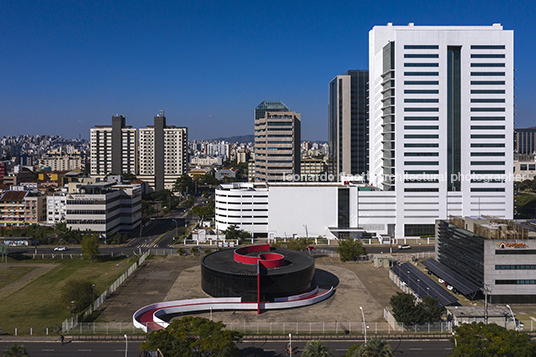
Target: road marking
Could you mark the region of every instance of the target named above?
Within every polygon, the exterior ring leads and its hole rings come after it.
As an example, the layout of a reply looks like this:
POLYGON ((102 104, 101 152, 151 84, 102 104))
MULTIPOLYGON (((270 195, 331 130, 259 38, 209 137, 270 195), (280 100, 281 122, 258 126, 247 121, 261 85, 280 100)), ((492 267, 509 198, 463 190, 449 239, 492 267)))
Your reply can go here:
POLYGON ((342 352, 347 351, 348 351, 348 349, 336 349, 336 351, 344 351, 342 352))
POLYGON ((446 350, 452 350, 452 348, 451 347, 447 347, 447 348, 444 349, 446 350))
POLYGON ((78 349, 78 352, 90 352, 93 350, 91 349, 78 349))
POLYGON ((42 349, 42 352, 53 352, 56 350, 52 349, 42 349))
POLYGON ((424 349, 421 348, 409 348, 410 351, 420 351, 424 349))
POLYGON ((265 352, 274 352, 277 350, 273 349, 264 349, 265 352))

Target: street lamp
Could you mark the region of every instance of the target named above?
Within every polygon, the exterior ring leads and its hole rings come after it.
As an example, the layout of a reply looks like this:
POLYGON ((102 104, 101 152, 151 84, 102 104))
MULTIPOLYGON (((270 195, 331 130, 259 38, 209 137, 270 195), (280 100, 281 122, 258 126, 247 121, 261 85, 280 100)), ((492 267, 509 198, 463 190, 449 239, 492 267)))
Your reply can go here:
POLYGON ((124 334, 125 340, 125 357, 129 356, 128 355, 128 339, 127 334, 124 334))
POLYGON ((506 306, 510 311, 513 321, 514 325, 514 330, 517 330, 516 322, 515 321, 515 316, 510 306, 507 304, 506 306))
POLYGON ((92 284, 92 300, 94 304, 95 299, 94 298, 94 292, 95 284, 92 284))
POLYGON ((291 333, 289 333, 289 354, 291 357, 293 353, 292 346, 291 337, 291 333))
POLYGON ((421 296, 420 295, 420 279, 417 279, 418 286, 418 290, 417 295, 421 296))
POLYGON ((75 301, 73 301, 75 300, 71 301, 72 308, 72 312, 73 318, 72 316, 73 321, 72 319, 73 323, 73 328, 74 326, 74 307, 75 301))
POLYGON ((364 335, 365 345, 367 342, 366 327, 366 323, 364 313, 362 306, 360 306, 360 308, 362 315, 364 331, 364 335))

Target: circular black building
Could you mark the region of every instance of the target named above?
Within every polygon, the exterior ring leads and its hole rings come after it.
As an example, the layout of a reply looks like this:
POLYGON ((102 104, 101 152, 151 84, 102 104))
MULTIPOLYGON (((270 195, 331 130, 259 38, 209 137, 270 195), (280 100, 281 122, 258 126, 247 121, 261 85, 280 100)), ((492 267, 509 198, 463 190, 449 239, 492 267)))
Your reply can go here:
POLYGON ((260 245, 234 249, 227 249, 211 253, 202 258, 202 290, 213 297, 241 297, 244 302, 257 302, 257 271, 260 271, 260 300, 264 302, 271 302, 276 298, 297 295, 309 291, 312 287, 315 270, 315 262, 313 257, 306 253, 283 248, 274 248, 267 245, 260 245), (255 261, 261 256, 259 264, 255 261))

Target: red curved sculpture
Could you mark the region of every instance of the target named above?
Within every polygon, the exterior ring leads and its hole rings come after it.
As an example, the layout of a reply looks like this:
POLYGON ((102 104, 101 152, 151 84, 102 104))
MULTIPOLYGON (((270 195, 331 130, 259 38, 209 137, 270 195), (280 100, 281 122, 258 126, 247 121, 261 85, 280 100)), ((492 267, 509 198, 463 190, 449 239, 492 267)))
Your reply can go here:
POLYGON ((284 256, 280 254, 276 253, 263 253, 256 256, 249 256, 244 254, 255 252, 270 252, 270 246, 267 242, 266 244, 255 245, 238 248, 234 251, 234 260, 241 263, 253 265, 261 264, 267 268, 279 267, 284 265, 284 256))

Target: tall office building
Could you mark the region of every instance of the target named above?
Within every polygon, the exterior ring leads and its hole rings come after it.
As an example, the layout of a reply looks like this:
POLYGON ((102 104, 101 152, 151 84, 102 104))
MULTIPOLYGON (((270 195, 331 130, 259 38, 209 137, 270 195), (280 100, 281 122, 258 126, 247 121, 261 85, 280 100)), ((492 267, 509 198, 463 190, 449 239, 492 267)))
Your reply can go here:
POLYGON ((510 178, 513 166, 513 70, 513 31, 504 30, 500 24, 489 26, 394 26, 374 26, 369 35, 369 113, 370 117, 369 130, 370 182, 384 190, 396 192, 396 212, 405 212, 397 217, 397 236, 409 236, 433 233, 433 225, 421 225, 423 219, 435 217, 489 215, 507 218, 513 217, 513 184, 510 178), (426 209, 428 215, 423 217, 421 209, 426 209))
POLYGON ((369 134, 368 117, 368 70, 349 70, 343 75, 336 76, 329 84, 329 106, 328 110, 329 124, 329 173, 338 178, 340 174, 351 175, 366 175, 368 171, 369 149, 368 138, 369 134))
POLYGON ((536 127, 529 127, 531 128, 514 129, 514 148, 516 153, 521 154, 534 154, 536 151, 536 127))
POLYGON ((292 111, 280 101, 262 101, 255 109, 255 181, 269 181, 273 182, 286 181, 287 175, 293 175, 300 174, 300 163, 301 155, 300 151, 301 135, 301 114, 292 111))
POLYGON ((187 128, 171 126, 166 125, 166 118, 162 110, 160 113, 154 117, 154 125, 139 130, 140 134, 140 160, 139 178, 147 182, 156 192, 165 189, 171 189, 177 178, 188 173, 187 149, 188 137, 187 128))
POLYGON ((138 162, 138 130, 126 125, 125 116, 117 114, 112 117, 112 125, 98 125, 90 129, 91 173, 92 176, 103 177, 109 174, 115 174, 128 173, 137 174, 138 162))

